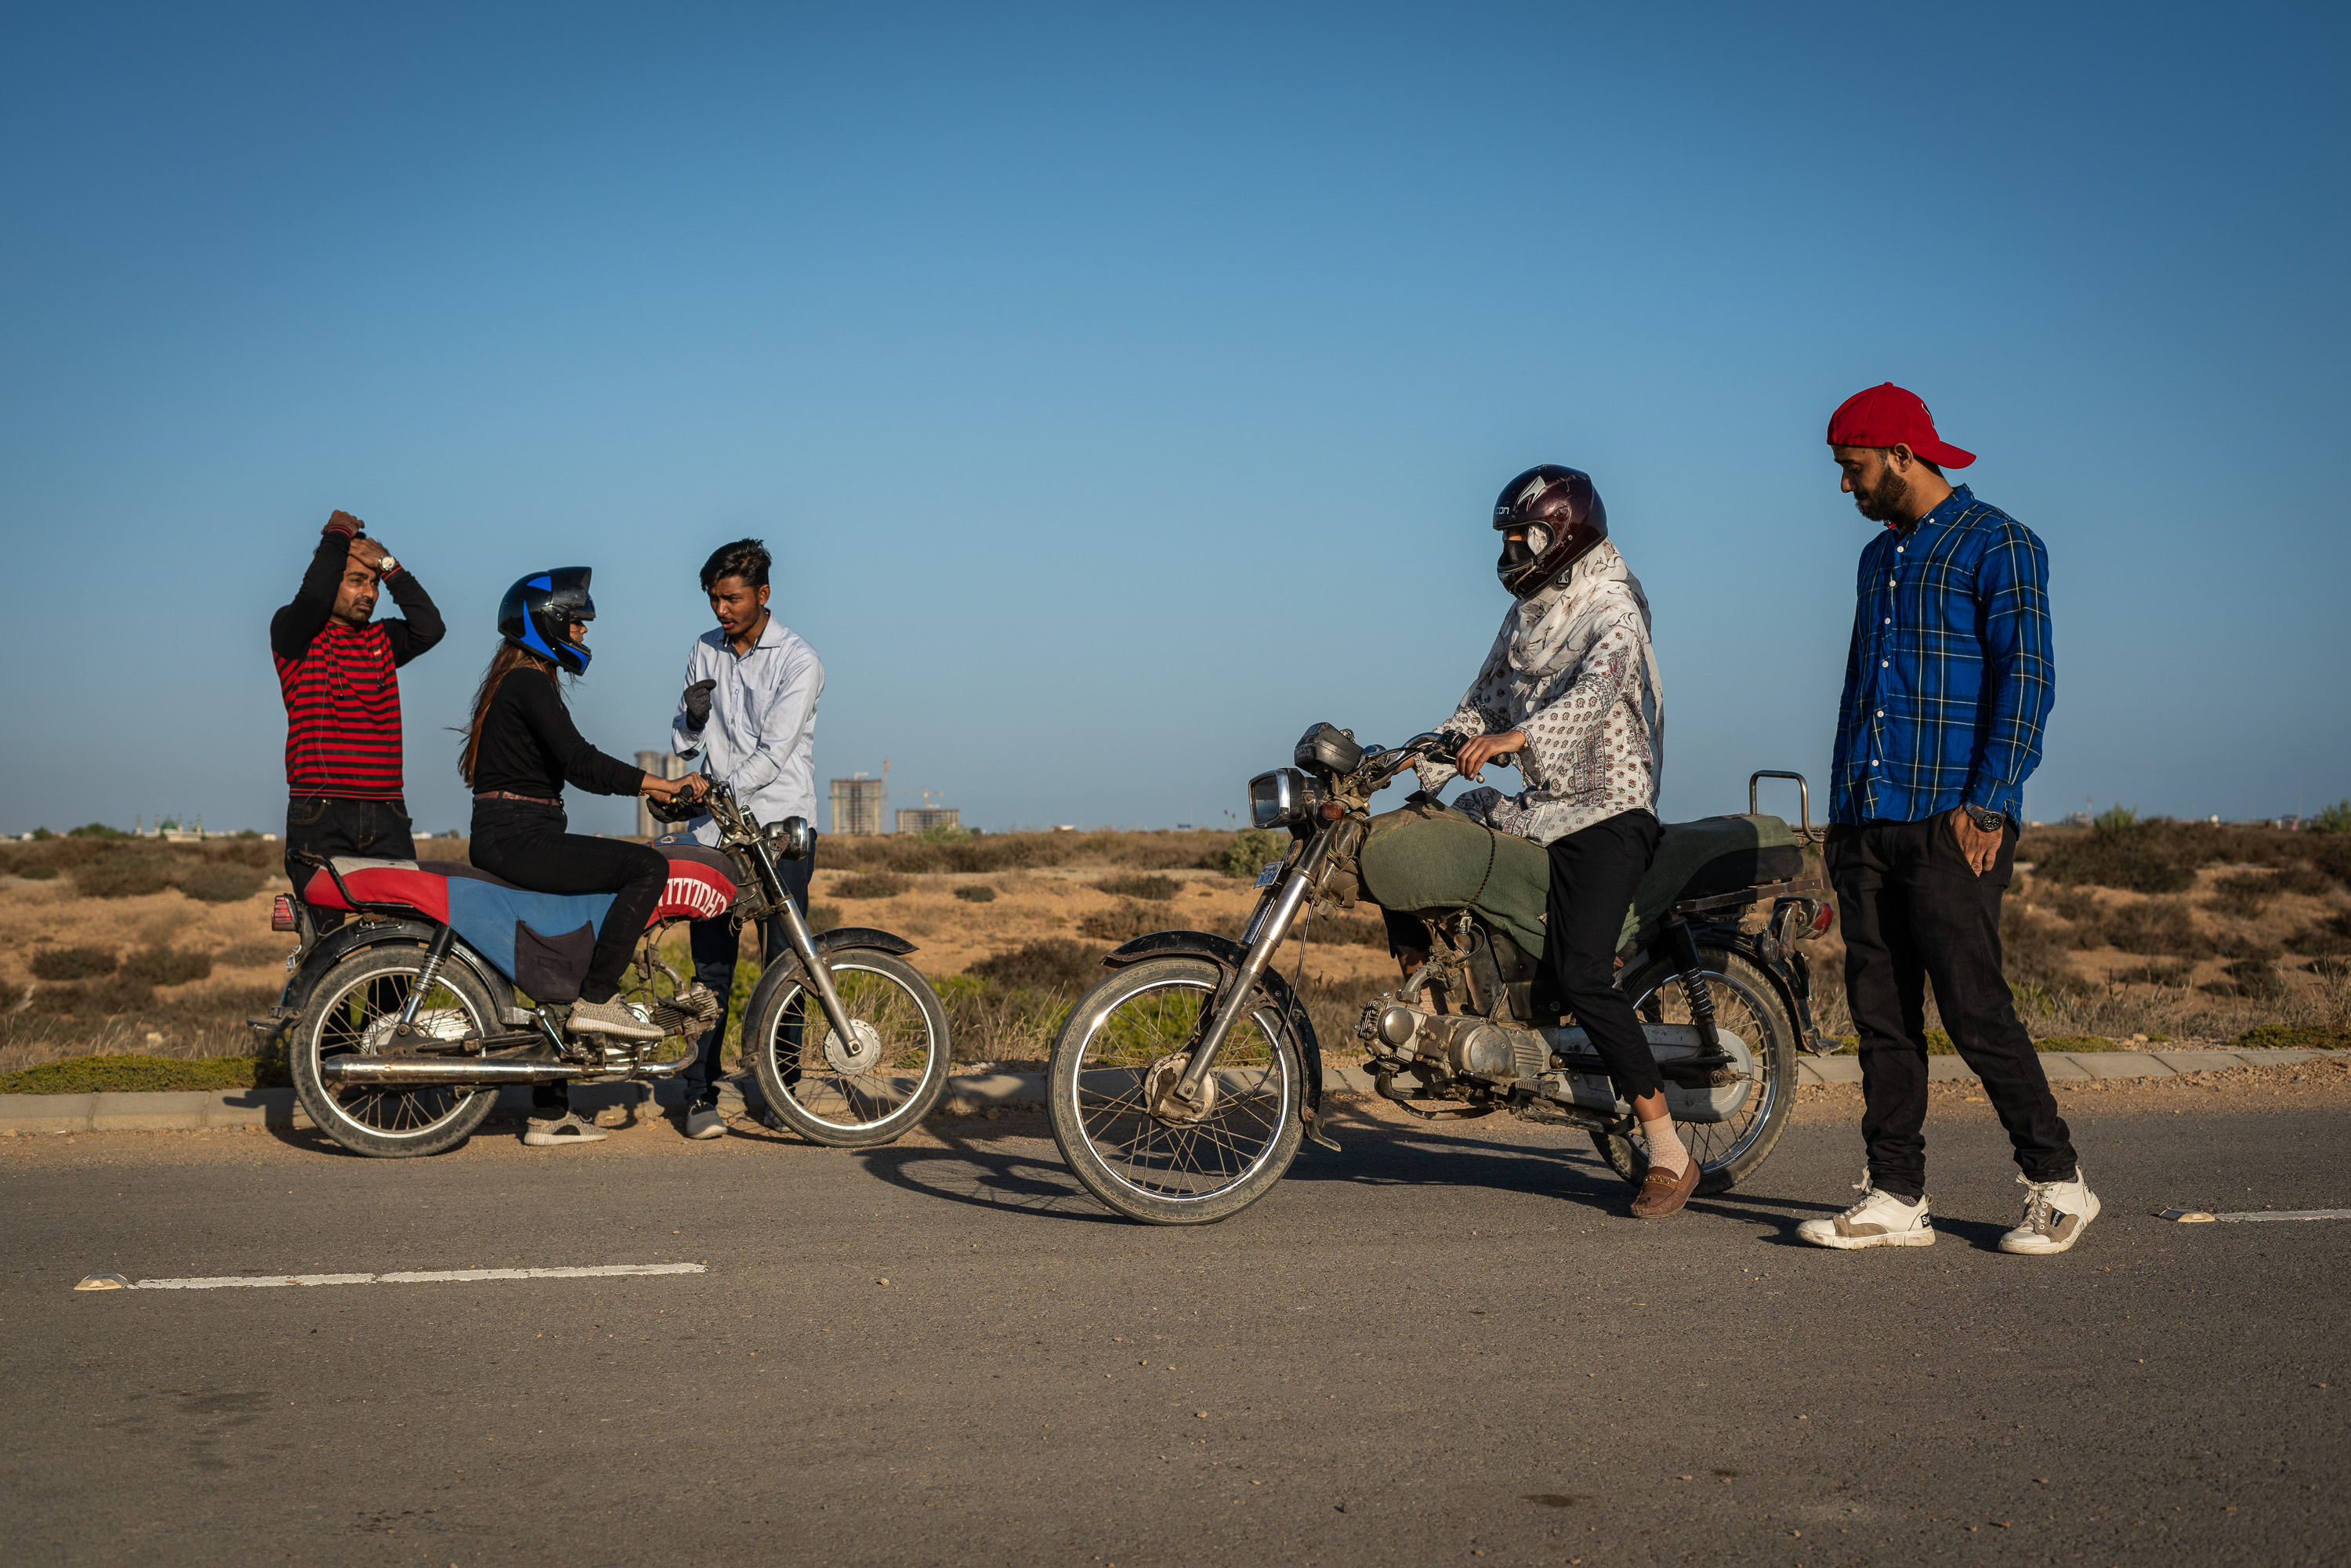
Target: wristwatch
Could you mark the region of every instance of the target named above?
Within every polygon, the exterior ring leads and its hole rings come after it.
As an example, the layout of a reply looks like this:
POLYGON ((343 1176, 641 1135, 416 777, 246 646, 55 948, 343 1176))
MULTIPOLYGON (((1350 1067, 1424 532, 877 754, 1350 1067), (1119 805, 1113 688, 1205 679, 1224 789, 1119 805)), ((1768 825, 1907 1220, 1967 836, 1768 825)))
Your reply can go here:
POLYGON ((1962 808, 1980 831, 1998 833, 2005 829, 2007 820, 2004 813, 1972 805, 1962 808))
POLYGON ((395 557, 387 552, 380 558, 377 563, 377 570, 380 576, 387 574, 400 564, 395 557))

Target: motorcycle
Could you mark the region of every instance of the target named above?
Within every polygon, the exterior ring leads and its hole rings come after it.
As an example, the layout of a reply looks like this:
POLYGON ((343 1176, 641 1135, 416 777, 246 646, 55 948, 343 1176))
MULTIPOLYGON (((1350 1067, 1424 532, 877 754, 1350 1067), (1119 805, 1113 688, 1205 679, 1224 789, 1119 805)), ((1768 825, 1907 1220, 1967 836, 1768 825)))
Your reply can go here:
MULTIPOLYGON (((1545 850, 1417 795, 1404 810, 1372 817, 1370 799, 1423 757, 1452 761, 1462 737, 1427 733, 1394 750, 1358 745, 1351 733, 1323 723, 1299 741, 1291 768, 1259 775, 1248 786, 1251 825, 1290 834, 1287 855, 1261 870, 1259 898, 1240 941, 1196 931, 1161 932, 1132 940, 1102 959, 1114 971, 1077 1002, 1051 1047, 1047 1092, 1055 1142, 1078 1181, 1115 1213, 1145 1224, 1207 1224, 1241 1212, 1280 1180, 1306 1140, 1336 1152, 1322 1124, 1322 1065, 1311 1019, 1274 959, 1294 931, 1302 951, 1312 915, 1370 901, 1421 927, 1426 961, 1364 1008, 1355 1031, 1377 1093, 1423 1119, 1469 1119, 1497 1113, 1586 1130, 1613 1170, 1636 1186, 1647 1168, 1630 1105, 1618 1098, 1583 1030, 1564 1016, 1539 969, 1549 862, 1545 850)), ((1702 1166, 1699 1194, 1725 1192, 1761 1166, 1780 1136, 1795 1095, 1795 1049, 1835 1050, 1811 1027, 1808 962, 1795 945, 1827 933, 1834 916, 1818 881, 1802 879, 1803 848, 1784 820, 1754 810, 1760 780, 1778 777, 1799 784, 1802 839, 1813 840, 1808 784, 1797 774, 1764 771, 1750 777, 1749 813, 1668 825, 1620 933, 1617 985, 1633 998, 1679 1134, 1702 1166)))
POLYGON ((462 862, 295 858, 312 868, 302 887, 277 898, 272 928, 298 936, 279 1004, 248 1022, 269 1041, 284 1037, 298 1103, 317 1127, 350 1152, 388 1158, 436 1154, 462 1143, 489 1114, 499 1089, 510 1084, 647 1082, 679 1076, 693 1061, 699 1035, 724 1016, 726 998, 680 974, 661 956, 661 941, 679 920, 781 921, 788 946, 769 954, 746 1009, 742 1045, 772 1120, 816 1142, 846 1148, 888 1143, 921 1121, 944 1092, 950 1061, 949 1023, 937 995, 904 958, 914 944, 870 926, 812 933, 778 879, 777 862, 810 854, 814 835, 800 817, 764 826, 716 781, 699 802, 721 828, 718 847, 662 842, 670 874, 619 1001, 663 1035, 643 1042, 573 1033, 567 1022, 611 895, 563 896, 528 893, 462 862), (320 913, 354 916, 322 933, 320 913), (820 1042, 804 1050, 804 1030, 821 1025, 820 1042))

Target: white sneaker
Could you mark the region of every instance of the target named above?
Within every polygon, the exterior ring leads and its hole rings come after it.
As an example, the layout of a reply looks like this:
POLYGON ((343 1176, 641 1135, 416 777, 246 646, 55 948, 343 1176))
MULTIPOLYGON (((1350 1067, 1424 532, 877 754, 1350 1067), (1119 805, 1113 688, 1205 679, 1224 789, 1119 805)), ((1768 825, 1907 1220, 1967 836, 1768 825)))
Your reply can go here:
POLYGON ((2101 1210, 2100 1200, 2089 1189, 2078 1166, 2074 1176, 2065 1181, 2033 1183, 2020 1172, 2017 1182, 2027 1186, 2029 1194, 2019 1226, 2001 1236, 1998 1249, 2006 1253, 2034 1255, 2063 1253, 2071 1248, 2101 1210))
POLYGON ((528 1121, 522 1142, 528 1146, 544 1147, 587 1144, 605 1140, 608 1134, 575 1113, 568 1113, 561 1117, 550 1119, 532 1118, 528 1121))
POLYGON ((1936 1239, 1925 1197, 1911 1203, 1871 1186, 1869 1168, 1865 1166, 1862 1180, 1855 1188, 1864 1193, 1862 1199, 1832 1219, 1810 1219, 1797 1226, 1797 1238, 1811 1244, 1841 1250, 1884 1246, 1917 1247, 1932 1246, 1936 1239))

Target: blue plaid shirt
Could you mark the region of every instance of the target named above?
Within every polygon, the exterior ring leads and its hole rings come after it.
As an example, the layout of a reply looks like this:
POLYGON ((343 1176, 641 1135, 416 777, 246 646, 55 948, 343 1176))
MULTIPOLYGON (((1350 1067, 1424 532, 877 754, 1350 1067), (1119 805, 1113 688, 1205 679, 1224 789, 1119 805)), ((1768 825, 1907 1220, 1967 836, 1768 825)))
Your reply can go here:
POLYGON ((1858 575, 1856 612, 1832 769, 1831 822, 1917 821, 1968 804, 1995 810, 2021 821, 2022 785, 2042 757, 2043 726, 2053 703, 2053 666, 2045 549, 2034 533, 1962 487, 1907 529, 1884 529, 1863 550, 1858 575))

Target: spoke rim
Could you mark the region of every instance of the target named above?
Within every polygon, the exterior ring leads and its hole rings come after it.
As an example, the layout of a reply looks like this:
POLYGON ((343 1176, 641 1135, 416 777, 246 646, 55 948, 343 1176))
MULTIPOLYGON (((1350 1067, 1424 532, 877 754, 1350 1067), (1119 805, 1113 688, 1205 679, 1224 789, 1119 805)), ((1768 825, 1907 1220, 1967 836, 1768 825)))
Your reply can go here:
MULTIPOLYGON (((465 1111, 475 1095, 495 1090, 464 1090, 440 1086, 392 1089, 329 1083, 321 1075, 319 1085, 328 1108, 352 1126, 372 1137, 408 1140, 426 1137, 465 1111)), ((421 972, 421 967, 356 976, 321 1009, 312 1037, 318 1062, 352 1054, 382 1054, 367 1051, 371 1035, 380 1035, 400 1013, 421 972)), ((444 980, 437 980, 420 1006, 418 1019, 440 1038, 487 1031, 472 1001, 444 980)))
POLYGON ((842 1073, 830 1067, 820 1042, 830 1031, 820 1003, 798 981, 788 988, 775 1014, 777 1023, 757 1048, 767 1054, 792 1104, 813 1122, 844 1132, 867 1132, 890 1121, 918 1102, 931 1072, 936 1043, 935 1027, 918 992, 899 977, 863 963, 838 962, 827 966, 850 1021, 868 1023, 881 1034, 883 1047, 877 1066, 864 1073, 842 1073), (788 1047, 779 1037, 794 1027, 801 1031, 801 1044, 788 1047), (798 1062, 798 1082, 792 1082, 790 1061, 798 1062))
POLYGON ((1148 980, 1110 999, 1095 1011, 1066 1068, 1076 1129, 1104 1176, 1138 1197, 1164 1203, 1197 1204, 1234 1190, 1260 1171, 1276 1152, 1298 1091, 1290 1060, 1262 1012, 1252 1014, 1229 1035, 1217 1062, 1217 1092, 1209 1112, 1196 1123, 1170 1125, 1144 1110, 1144 1080, 1152 1065, 1187 1045, 1214 987, 1198 979, 1174 977, 1148 980), (1135 1003, 1146 1004, 1126 1021, 1117 1016, 1135 1003), (1162 996, 1172 991, 1190 994, 1179 999, 1162 996))
MULTIPOLYGON (((1770 1009, 1770 1000, 1736 977, 1716 970, 1702 970, 1702 976, 1713 1001, 1718 1026, 1747 1041, 1751 1060, 1749 1098, 1740 1113, 1722 1124, 1675 1121, 1675 1133, 1698 1161, 1702 1171, 1724 1169, 1749 1148, 1767 1124, 1778 1098, 1778 1083, 1771 1069, 1777 1054, 1779 1027, 1770 1009)), ((1678 976, 1668 976, 1635 1004, 1636 1014, 1646 1022, 1690 1024, 1690 1009, 1678 976)))

